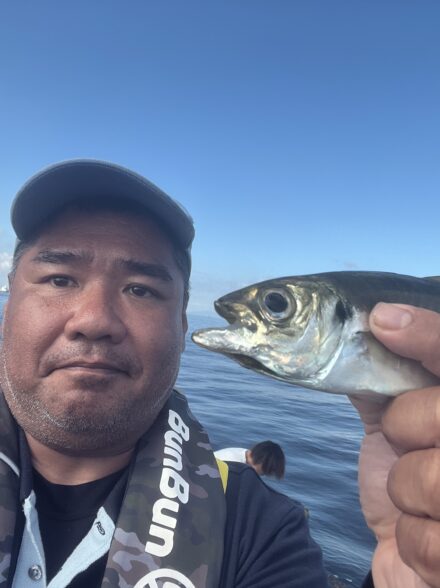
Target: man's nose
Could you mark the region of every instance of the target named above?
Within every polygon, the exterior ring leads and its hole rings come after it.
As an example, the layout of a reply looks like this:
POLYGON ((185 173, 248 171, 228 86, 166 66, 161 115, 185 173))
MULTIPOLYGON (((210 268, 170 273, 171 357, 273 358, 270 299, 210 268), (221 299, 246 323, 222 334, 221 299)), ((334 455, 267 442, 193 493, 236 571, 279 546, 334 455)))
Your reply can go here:
POLYGON ((82 291, 78 293, 72 306, 71 312, 70 316, 65 325, 65 333, 68 338, 72 340, 82 337, 91 340, 107 339, 116 344, 123 340, 127 331, 126 326, 121 315, 121 311, 115 299, 115 293, 111 288, 101 284, 86 286, 82 291))

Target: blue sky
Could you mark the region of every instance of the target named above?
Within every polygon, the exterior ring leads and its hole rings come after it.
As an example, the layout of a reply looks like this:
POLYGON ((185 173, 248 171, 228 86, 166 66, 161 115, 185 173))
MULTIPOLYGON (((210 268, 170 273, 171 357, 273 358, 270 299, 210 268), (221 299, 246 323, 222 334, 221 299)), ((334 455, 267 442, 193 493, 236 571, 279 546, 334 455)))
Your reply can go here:
POLYGON ((213 299, 235 288, 270 277, 347 269, 393 271, 418 275, 440 275, 439 253, 440 171, 440 5, 439 0, 247 0, 215 2, 184 0, 78 0, 69 3, 56 0, 17 0, 0 3, 0 269, 3 282, 14 240, 8 221, 11 197, 28 176, 49 163, 73 157, 93 157, 115 161, 142 173, 183 203, 195 219, 197 236, 195 244, 192 311, 209 312, 213 299))

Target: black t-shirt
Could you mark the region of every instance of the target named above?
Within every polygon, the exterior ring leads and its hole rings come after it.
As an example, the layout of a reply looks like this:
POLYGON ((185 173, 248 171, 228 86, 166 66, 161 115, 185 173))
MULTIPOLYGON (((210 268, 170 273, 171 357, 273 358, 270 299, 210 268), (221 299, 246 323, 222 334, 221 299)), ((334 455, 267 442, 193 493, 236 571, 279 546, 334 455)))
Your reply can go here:
MULTIPOLYGON (((99 509, 126 470, 122 470, 95 481, 73 486, 50 483, 34 469, 33 474, 33 483, 36 496, 40 530, 45 554, 47 583, 56 575, 68 557, 89 531, 99 509)), ((75 577, 69 585, 72 588, 92 588, 96 586, 101 586, 102 578, 104 573, 107 556, 105 555, 95 562, 86 570, 75 577)), ((124 486, 121 486, 118 495, 119 507, 122 502, 124 486)))

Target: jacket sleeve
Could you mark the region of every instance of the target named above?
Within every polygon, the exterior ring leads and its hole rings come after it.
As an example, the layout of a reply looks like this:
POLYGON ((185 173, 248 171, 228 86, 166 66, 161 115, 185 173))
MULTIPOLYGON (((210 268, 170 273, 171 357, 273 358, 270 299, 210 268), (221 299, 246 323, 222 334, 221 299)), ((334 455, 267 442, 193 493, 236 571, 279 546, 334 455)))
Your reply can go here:
POLYGON ((228 520, 225 537, 225 553, 221 586, 227 588, 328 588, 327 574, 324 568, 321 550, 310 534, 304 507, 299 503, 271 489, 262 482, 257 474, 250 468, 236 466, 232 472, 230 463, 230 474, 227 495, 228 520))

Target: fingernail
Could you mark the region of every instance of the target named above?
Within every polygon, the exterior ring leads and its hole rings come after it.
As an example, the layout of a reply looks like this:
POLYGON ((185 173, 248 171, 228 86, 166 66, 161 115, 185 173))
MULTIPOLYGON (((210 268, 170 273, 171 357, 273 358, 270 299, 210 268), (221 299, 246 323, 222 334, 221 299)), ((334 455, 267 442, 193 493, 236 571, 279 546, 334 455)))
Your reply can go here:
POLYGON ((401 329, 406 327, 413 321, 413 315, 406 309, 394 304, 384 303, 379 303, 375 308, 373 312, 373 320, 376 325, 382 329, 395 330, 401 329))

